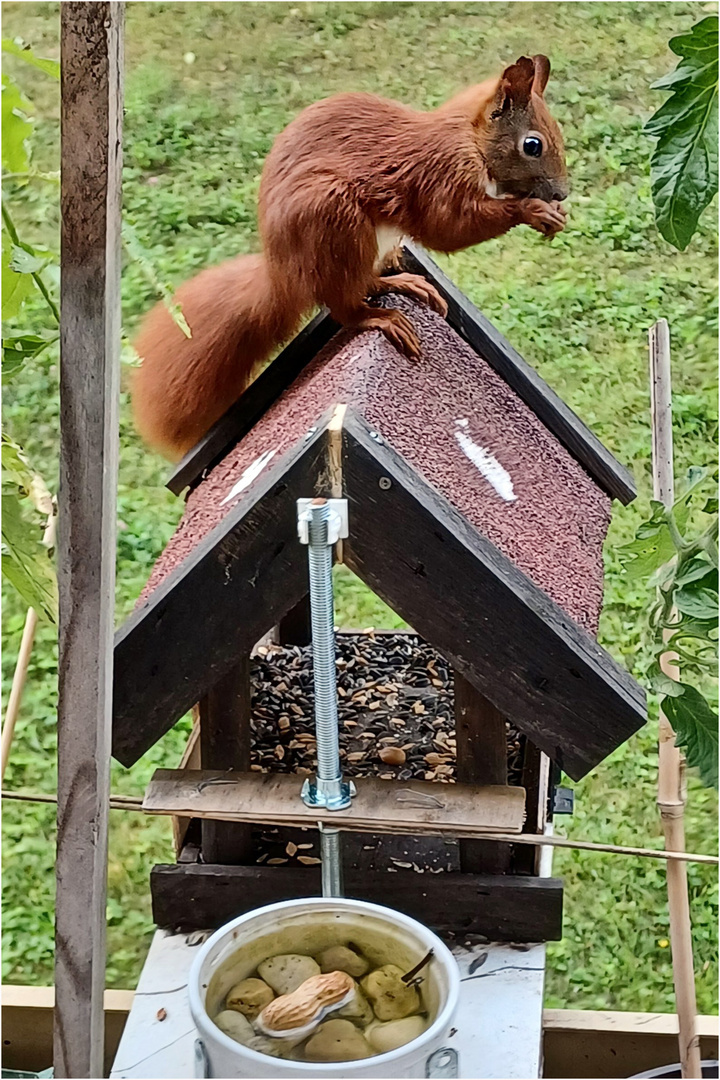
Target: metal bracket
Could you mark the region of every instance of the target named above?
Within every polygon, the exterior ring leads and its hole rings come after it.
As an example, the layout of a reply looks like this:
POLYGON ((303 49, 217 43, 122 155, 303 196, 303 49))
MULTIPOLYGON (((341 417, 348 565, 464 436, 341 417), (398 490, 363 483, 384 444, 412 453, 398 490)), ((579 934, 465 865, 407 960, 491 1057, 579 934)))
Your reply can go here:
MULTIPOLYGON (((348 538, 349 534, 348 499, 327 499, 326 503, 329 509, 328 526, 328 544, 333 545, 340 539, 348 538)), ((309 532, 311 517, 311 505, 317 501, 313 499, 302 498, 297 500, 298 524, 298 536, 301 543, 309 545, 309 532)))
POLYGON ((553 789, 552 802, 552 810, 553 814, 563 814, 572 815, 574 811, 574 790, 563 787, 556 787, 553 789))
POLYGON ((437 1050, 427 1058, 425 1065, 425 1077, 431 1080, 441 1080, 441 1078, 448 1078, 454 1080, 459 1077, 459 1058, 458 1053, 454 1048, 442 1047, 437 1050))

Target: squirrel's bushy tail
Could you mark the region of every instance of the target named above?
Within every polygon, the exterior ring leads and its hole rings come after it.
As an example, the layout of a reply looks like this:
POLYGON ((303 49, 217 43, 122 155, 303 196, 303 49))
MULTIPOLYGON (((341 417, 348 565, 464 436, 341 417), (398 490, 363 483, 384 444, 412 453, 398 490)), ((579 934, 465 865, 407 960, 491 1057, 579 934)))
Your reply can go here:
POLYGON ((193 336, 188 339, 163 304, 159 304, 145 317, 134 345, 143 362, 133 373, 131 388, 137 430, 148 443, 175 461, 193 447, 212 425, 243 392, 259 366, 295 331, 309 303, 272 279, 266 258, 260 254, 242 256, 205 270, 178 289, 176 297, 193 336))

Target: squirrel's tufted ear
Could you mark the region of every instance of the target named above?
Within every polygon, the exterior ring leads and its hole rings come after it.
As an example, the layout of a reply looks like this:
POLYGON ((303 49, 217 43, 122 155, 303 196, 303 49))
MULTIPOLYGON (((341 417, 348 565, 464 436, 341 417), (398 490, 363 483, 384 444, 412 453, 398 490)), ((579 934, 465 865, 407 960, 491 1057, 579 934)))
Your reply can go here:
POLYGON ((550 62, 548 58, 541 54, 532 57, 534 66, 534 78, 532 86, 532 91, 542 97, 550 74, 550 62))
POLYGON ((512 65, 503 71, 498 88, 496 103, 500 111, 504 112, 513 106, 522 107, 528 104, 532 90, 536 72, 533 60, 528 57, 521 57, 512 65))

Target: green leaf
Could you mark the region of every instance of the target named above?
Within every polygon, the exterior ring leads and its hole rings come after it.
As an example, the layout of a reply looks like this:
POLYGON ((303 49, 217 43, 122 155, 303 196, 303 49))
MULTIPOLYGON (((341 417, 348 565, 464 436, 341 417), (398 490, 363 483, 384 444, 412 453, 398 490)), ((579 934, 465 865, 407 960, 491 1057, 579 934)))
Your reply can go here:
POLYGON ((46 260, 29 248, 29 245, 19 246, 14 245, 11 250, 11 256, 9 264, 10 269, 17 273, 24 274, 30 274, 39 272, 46 265, 46 260))
POLYGON ((2 382, 9 382, 22 368, 27 360, 33 359, 41 353, 44 349, 58 340, 58 334, 49 331, 39 334, 26 334, 5 338, 2 343, 2 382))
POLYGON ((653 84, 653 89, 669 89, 672 94, 645 126, 646 133, 658 140, 651 158, 652 191, 658 227, 663 237, 680 250, 685 250, 695 231, 700 215, 712 200, 718 188, 718 16, 712 15, 700 21, 689 33, 672 39, 669 48, 683 59, 674 72, 653 84))
POLYGON ((27 605, 46 617, 51 623, 57 623, 57 601, 52 592, 52 581, 40 582, 41 573, 38 566, 33 566, 32 561, 24 562, 16 561, 8 551, 3 547, 1 562, 2 576, 11 584, 27 605))
POLYGON ((707 588, 689 586, 675 591, 673 599, 676 607, 680 612, 698 620, 707 621, 717 619, 718 609, 718 592, 707 588))
POLYGON ((18 495, 2 494, 2 574, 15 588, 29 606, 53 622, 57 622, 57 583, 50 554, 38 535, 38 528, 29 523, 22 515, 18 495))
POLYGON ((684 564, 675 578, 675 586, 684 586, 694 582, 702 581, 707 588, 717 588, 718 578, 718 571, 705 558, 695 557, 684 564))
POLYGON ((674 502, 673 509, 676 509, 682 505, 686 504, 690 497, 711 475, 711 469, 707 466, 699 466, 695 465, 689 467, 686 472, 682 491, 674 502))
POLYGON ((3 231, 2 259, 2 320, 11 319, 18 314, 26 298, 34 290, 35 286, 33 279, 29 274, 15 272, 11 267, 11 262, 14 252, 18 249, 10 243, 9 237, 3 231))
POLYGON ((676 550, 666 523, 656 523, 651 521, 644 523, 638 528, 635 539, 629 543, 618 548, 618 554, 623 564, 623 569, 628 580, 635 582, 646 579, 676 555, 676 550))
POLYGON ((713 515, 717 515, 719 511, 719 502, 717 498, 712 498, 707 500, 705 504, 702 508, 702 511, 707 514, 713 515))
POLYGON ((14 484, 23 491, 25 495, 29 495, 34 474, 25 453, 19 444, 3 431, 2 436, 2 463, 3 485, 8 481, 14 484))
POLYGON ((50 59, 37 57, 29 46, 24 44, 21 39, 12 40, 10 39, 2 39, 2 51, 18 57, 30 65, 48 74, 57 79, 60 79, 60 67, 59 62, 50 59))
POLYGON ((46 520, 53 511, 53 499, 41 475, 33 469, 23 448, 3 431, 2 436, 2 468, 3 494, 7 494, 6 485, 10 484, 13 489, 11 493, 21 498, 29 497, 37 510, 46 520))
POLYGON ((683 688, 682 696, 665 699, 662 704, 662 710, 675 731, 677 745, 684 749, 688 765, 699 769, 702 782, 709 786, 718 784, 718 717, 701 693, 693 687, 681 684, 683 688))
POLYGON ((32 108, 32 104, 24 97, 14 82, 3 73, 2 80, 2 165, 5 170, 12 173, 26 172, 29 167, 29 153, 25 143, 32 131, 33 123, 26 115, 32 108))
POLYGON ((661 669, 658 664, 654 664, 648 673, 648 682, 651 689, 655 693, 670 697, 682 696, 683 691, 681 684, 667 676, 661 669))

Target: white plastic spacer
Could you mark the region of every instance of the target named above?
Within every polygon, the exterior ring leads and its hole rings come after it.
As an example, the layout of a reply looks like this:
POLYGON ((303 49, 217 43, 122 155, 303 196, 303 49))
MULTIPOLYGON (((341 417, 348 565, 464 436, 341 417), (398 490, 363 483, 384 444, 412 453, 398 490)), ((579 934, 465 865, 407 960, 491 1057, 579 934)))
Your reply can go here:
MULTIPOLYGON (((325 501, 329 507, 328 524, 328 544, 333 545, 339 540, 349 537, 348 499, 329 499, 325 501)), ((309 544, 309 528, 312 515, 311 506, 315 503, 315 499, 297 499, 297 512, 298 536, 301 543, 309 544)))

